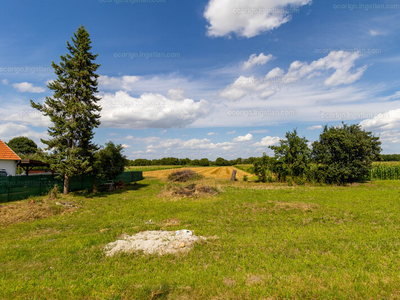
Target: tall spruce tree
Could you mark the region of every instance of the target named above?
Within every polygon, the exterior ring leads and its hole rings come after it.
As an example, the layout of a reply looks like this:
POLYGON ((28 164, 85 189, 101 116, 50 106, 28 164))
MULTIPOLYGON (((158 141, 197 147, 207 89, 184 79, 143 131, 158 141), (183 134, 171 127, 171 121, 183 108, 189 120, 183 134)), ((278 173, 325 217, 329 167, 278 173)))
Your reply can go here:
POLYGON ((96 103, 101 99, 95 96, 98 91, 97 75, 96 71, 101 65, 94 63, 97 56, 91 53, 91 41, 87 30, 81 25, 71 39, 72 45, 67 41, 68 54, 60 56, 61 60, 60 64, 52 63, 57 79, 49 83, 47 87, 53 91, 53 97, 46 97, 44 104, 34 103, 31 99, 31 106, 42 112, 44 116, 49 116, 53 125, 47 129, 51 139, 41 141, 48 146, 45 150, 49 150, 49 162, 52 168, 58 170, 64 178, 64 194, 68 194, 69 178, 74 175, 87 174, 93 172, 94 152, 99 148, 92 141, 94 134, 94 129, 100 125, 100 115, 101 107, 96 103))

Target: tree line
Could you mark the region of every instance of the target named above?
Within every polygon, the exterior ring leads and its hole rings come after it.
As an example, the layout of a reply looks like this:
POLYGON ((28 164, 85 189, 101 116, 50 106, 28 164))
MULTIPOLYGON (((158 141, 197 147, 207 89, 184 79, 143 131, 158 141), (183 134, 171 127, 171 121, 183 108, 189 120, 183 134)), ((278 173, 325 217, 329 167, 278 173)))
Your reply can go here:
POLYGON ((254 165, 254 170, 260 181, 264 182, 277 180, 281 182, 291 182, 295 181, 298 185, 307 182, 320 182, 334 184, 342 184, 367 180, 372 166, 372 162, 381 160, 381 142, 373 134, 362 129, 360 125, 348 125, 343 123, 341 126, 324 127, 323 131, 320 135, 319 140, 315 141, 310 145, 308 140, 304 137, 299 137, 297 130, 287 132, 284 139, 280 141, 278 145, 268 147, 274 151, 274 157, 269 157, 264 154, 263 158, 258 159, 254 165))
POLYGON ((164 165, 171 165, 194 166, 231 166, 239 164, 253 164, 259 158, 255 157, 252 157, 244 159, 240 158, 229 160, 219 157, 214 161, 207 158, 196 159, 182 158, 168 157, 158 159, 141 159, 129 160, 128 163, 129 166, 141 166, 164 165))

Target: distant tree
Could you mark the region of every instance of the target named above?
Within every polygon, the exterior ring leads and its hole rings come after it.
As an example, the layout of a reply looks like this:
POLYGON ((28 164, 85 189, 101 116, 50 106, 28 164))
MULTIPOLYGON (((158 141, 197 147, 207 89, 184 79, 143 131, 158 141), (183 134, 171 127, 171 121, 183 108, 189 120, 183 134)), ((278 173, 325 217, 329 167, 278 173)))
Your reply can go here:
POLYGON ((379 138, 372 135, 372 133, 362 130, 360 125, 348 125, 344 124, 340 127, 331 127, 325 126, 318 140, 312 144, 313 149, 312 153, 315 160, 320 166, 320 172, 326 182, 341 184, 360 181, 364 179, 369 175, 369 171, 372 167, 372 162, 379 159, 381 150, 379 138))
POLYGON ((202 166, 208 166, 210 165, 210 161, 206 158, 202 158, 201 160, 200 158, 199 165, 202 166))
POLYGON ((189 165, 191 162, 192 161, 188 158, 184 158, 186 159, 179 159, 179 165, 189 165))
POLYGON ((229 164, 229 162, 225 159, 221 157, 218 157, 215 162, 215 165, 218 166, 228 166, 229 164))
POLYGON ((103 178, 107 180, 113 180, 119 175, 124 172, 124 168, 128 162, 126 158, 123 154, 123 149, 122 145, 117 145, 110 141, 110 142, 106 143, 105 147, 96 152, 95 157, 96 161, 95 168, 96 173, 98 177, 103 178))
POLYGON ((284 181, 287 176, 296 177, 300 176, 305 175, 309 167, 311 156, 311 151, 308 146, 308 140, 305 138, 300 138, 297 133, 296 129, 292 132, 287 132, 284 140, 280 140, 279 145, 275 146, 268 147, 273 150, 275 157, 275 161, 272 167, 272 171, 278 175, 279 180, 284 181))
POLYGON ((10 140, 7 144, 14 152, 20 156, 29 156, 34 154, 38 151, 38 147, 36 143, 28 137, 20 136, 21 137, 16 137, 10 140))
POLYGON ((200 166, 200 160, 199 159, 195 159, 191 161, 191 165, 196 166, 200 166))
POLYGON ((93 62, 97 56, 91 53, 91 42, 88 31, 81 25, 72 38, 72 45, 67 41, 67 48, 69 52, 65 56, 61 56, 61 64, 51 63, 58 78, 48 84, 48 88, 53 91, 53 97, 47 97, 42 105, 31 101, 32 107, 37 109, 50 118, 53 125, 48 130, 51 139, 42 141, 50 152, 49 161, 52 169, 58 170, 64 178, 64 195, 69 193, 69 177, 79 174, 87 174, 93 172, 94 153, 98 148, 92 141, 94 134, 94 129, 100 125, 100 115, 101 107, 96 103, 101 99, 96 96, 98 92, 98 87, 97 79, 99 75, 95 73, 100 65, 93 62))

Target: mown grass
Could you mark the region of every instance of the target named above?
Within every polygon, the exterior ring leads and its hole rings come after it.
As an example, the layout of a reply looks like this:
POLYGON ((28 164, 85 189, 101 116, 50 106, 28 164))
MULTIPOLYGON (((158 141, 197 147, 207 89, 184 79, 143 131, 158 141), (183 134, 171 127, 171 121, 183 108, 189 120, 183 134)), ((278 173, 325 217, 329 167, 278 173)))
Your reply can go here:
POLYGON ((169 201, 157 196, 167 183, 154 179, 147 179, 122 191, 92 196, 72 195, 66 200, 75 202, 79 209, 67 214, 54 216, 44 219, 14 224, 0 228, 0 299, 296 299, 367 299, 400 298, 400 239, 398 235, 400 228, 400 181, 381 181, 345 187, 319 186, 291 187, 281 184, 263 184, 236 182, 214 181, 221 191, 219 196, 169 201), (137 254, 105 257, 103 247, 125 233, 130 235, 145 230, 167 230, 190 229, 197 235, 219 237, 198 245, 186 255, 148 256, 137 254), (155 223, 148 223, 151 218, 155 223))

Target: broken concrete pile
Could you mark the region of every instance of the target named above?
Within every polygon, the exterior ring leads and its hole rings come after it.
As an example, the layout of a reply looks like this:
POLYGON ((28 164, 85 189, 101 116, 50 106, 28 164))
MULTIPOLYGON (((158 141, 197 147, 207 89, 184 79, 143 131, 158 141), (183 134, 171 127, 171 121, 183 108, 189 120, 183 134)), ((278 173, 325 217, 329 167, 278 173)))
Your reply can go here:
POLYGON ((195 243, 207 239, 203 237, 193 235, 190 230, 181 230, 177 231, 144 231, 132 236, 127 236, 123 239, 107 244, 104 249, 107 256, 112 256, 120 252, 131 253, 141 251, 146 254, 155 254, 162 255, 167 254, 184 253, 189 251, 193 248, 195 243))

